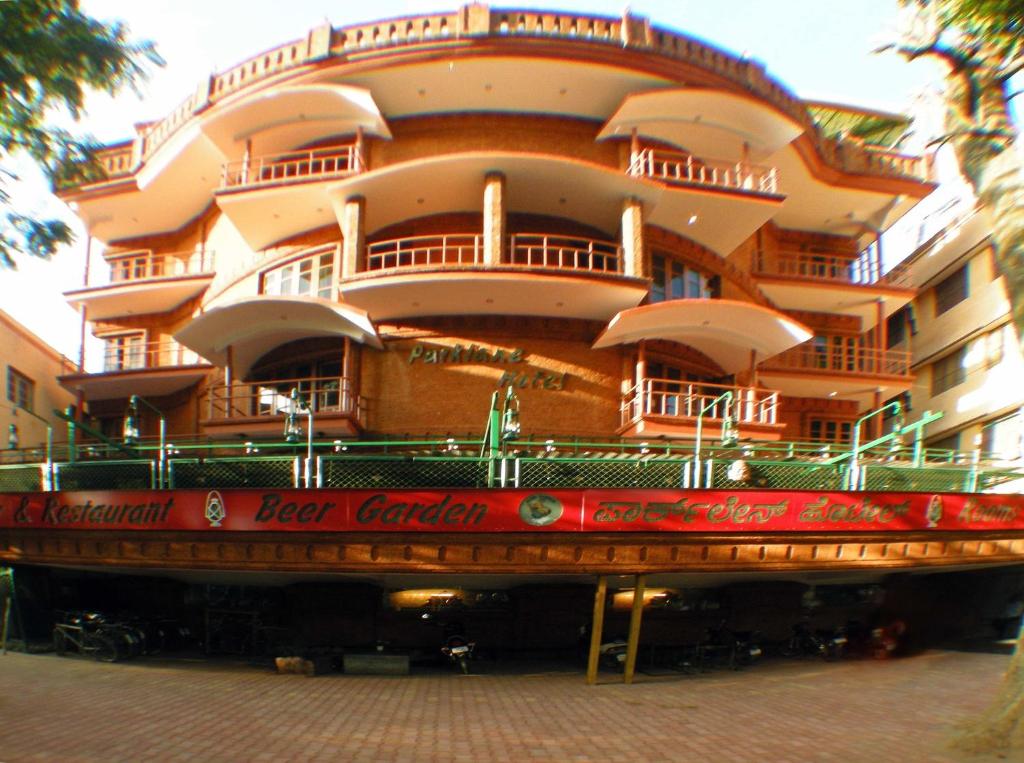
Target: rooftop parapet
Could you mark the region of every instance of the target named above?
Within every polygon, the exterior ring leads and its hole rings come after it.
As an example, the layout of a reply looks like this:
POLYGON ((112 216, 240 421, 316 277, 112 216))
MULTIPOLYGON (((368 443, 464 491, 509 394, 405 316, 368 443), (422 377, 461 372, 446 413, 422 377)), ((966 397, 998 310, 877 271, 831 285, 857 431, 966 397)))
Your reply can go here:
POLYGON ((329 23, 311 29, 304 39, 294 40, 258 54, 222 72, 212 74, 170 114, 160 120, 137 127, 139 133, 129 145, 121 144, 100 151, 99 158, 110 180, 133 174, 188 121, 221 101, 324 60, 358 61, 391 55, 395 50, 456 47, 467 39, 507 40, 517 38, 543 39, 645 51, 703 70, 770 104, 804 128, 820 158, 829 166, 848 173, 929 181, 932 169, 923 158, 898 154, 887 148, 828 136, 817 124, 806 103, 769 75, 761 63, 733 55, 721 49, 667 28, 652 25, 648 19, 627 14, 620 18, 536 10, 492 9, 482 4, 470 4, 454 12, 411 16, 334 28, 329 23))

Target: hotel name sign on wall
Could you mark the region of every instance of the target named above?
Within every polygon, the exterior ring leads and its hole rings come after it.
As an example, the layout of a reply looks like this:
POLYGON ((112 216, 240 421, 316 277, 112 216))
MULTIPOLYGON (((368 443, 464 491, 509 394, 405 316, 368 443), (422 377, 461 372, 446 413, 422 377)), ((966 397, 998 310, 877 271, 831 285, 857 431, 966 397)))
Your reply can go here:
POLYGON ((516 348, 509 350, 498 348, 489 348, 478 344, 442 346, 416 342, 408 352, 408 365, 492 365, 504 368, 496 383, 499 388, 510 386, 516 389, 564 390, 567 373, 563 372, 555 372, 542 369, 522 368, 527 356, 524 348, 516 348))

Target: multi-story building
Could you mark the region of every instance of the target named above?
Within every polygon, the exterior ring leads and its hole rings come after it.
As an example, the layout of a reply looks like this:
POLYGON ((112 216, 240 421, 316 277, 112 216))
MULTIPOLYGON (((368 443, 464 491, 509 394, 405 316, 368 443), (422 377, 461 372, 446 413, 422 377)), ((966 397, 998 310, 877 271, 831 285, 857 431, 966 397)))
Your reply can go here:
POLYGON ((877 235, 932 190, 928 162, 852 137, 863 111, 802 102, 757 64, 639 18, 499 10, 475 3, 453 11, 333 29, 329 24, 212 77, 170 115, 100 153, 106 177, 62 192, 104 252, 88 271, 99 278, 68 294, 106 346, 101 368, 85 365, 60 379, 88 406, 92 433, 120 451, 114 462, 87 460, 78 449, 54 467, 59 489, 205 488, 202 496, 163 492, 130 510, 104 502, 111 527, 161 529, 160 547, 129 534, 114 544, 69 542, 101 520, 94 505, 40 503, 49 541, 18 525, 6 530, 6 557, 41 564, 372 575, 433 574, 587 575, 614 572, 661 574, 670 583, 696 571, 859 569, 1016 560, 1017 542, 973 548, 922 540, 921 531, 1018 533, 1005 517, 949 512, 939 498, 828 497, 820 491, 859 488, 950 491, 989 485, 984 475, 950 465, 931 483, 920 450, 903 463, 849 448, 880 436, 883 404, 913 385, 909 350, 889 348, 888 319, 915 297, 902 269, 883 274, 877 235), (804 498, 719 494, 702 503, 681 489, 758 487, 812 489, 804 498), (302 495, 232 493, 230 489, 304 486, 370 491, 302 495), (604 498, 593 490, 647 488, 604 498), (261 535, 203 534, 220 527, 261 535))
POLYGON ((19 450, 19 456, 27 460, 45 454, 47 431, 63 427, 63 422, 54 411, 65 411, 68 406, 74 404, 73 396, 59 384, 58 377, 68 369, 68 360, 4 311, 0 311, 0 355, 5 388, 4 398, 0 402, 0 430, 5 438, 4 447, 19 450))

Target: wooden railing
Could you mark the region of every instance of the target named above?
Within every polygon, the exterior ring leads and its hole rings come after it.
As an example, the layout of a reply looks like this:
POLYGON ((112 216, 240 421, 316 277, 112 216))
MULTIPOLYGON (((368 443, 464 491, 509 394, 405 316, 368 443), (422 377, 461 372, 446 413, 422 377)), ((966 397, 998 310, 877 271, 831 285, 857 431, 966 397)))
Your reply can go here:
POLYGON ((225 164, 222 171, 221 188, 230 188, 292 182, 355 173, 361 170, 358 153, 354 144, 256 157, 225 164))
POLYGON ((297 388, 301 399, 310 405, 314 415, 318 413, 339 414, 358 414, 358 401, 353 392, 354 388, 352 380, 346 377, 307 377, 260 382, 224 384, 211 387, 206 391, 204 408, 208 420, 225 422, 242 419, 283 417, 290 409, 290 391, 297 388))
POLYGON ((621 248, 613 242, 604 241, 579 237, 533 233, 518 233, 510 236, 508 264, 533 268, 548 268, 606 273, 621 273, 621 248))
POLYGON ((631 388, 623 397, 621 409, 623 427, 649 416, 696 420, 704 408, 703 421, 721 421, 732 416, 738 424, 773 425, 777 423, 779 397, 777 392, 760 388, 728 386, 715 384, 654 378, 646 378, 631 388), (731 400, 715 400, 730 390, 734 395, 731 400))
POLYGON ((111 179, 131 174, 133 167, 133 144, 100 150, 96 153, 96 157, 102 166, 107 177, 111 179))
POLYGON ((911 352, 896 350, 885 350, 867 347, 844 347, 834 348, 815 345, 813 340, 766 360, 762 364, 763 369, 785 370, 789 369, 832 374, 910 376, 911 352))
POLYGON ((137 251, 108 256, 107 260, 110 266, 110 283, 120 283, 148 279, 214 273, 213 251, 192 251, 168 253, 155 253, 150 250, 137 251))
POLYGON ((440 235, 407 237, 371 243, 367 246, 366 269, 372 271, 401 268, 443 265, 450 266, 464 266, 481 265, 483 261, 483 249, 481 236, 477 234, 444 234, 440 235))
POLYGON ((103 372, 113 372, 127 370, 161 368, 194 365, 207 362, 194 352, 174 341, 127 343, 118 344, 108 340, 104 349, 103 372))
POLYGON ((693 184, 761 194, 779 194, 777 168, 760 166, 742 162, 729 162, 696 158, 689 154, 648 148, 640 151, 632 157, 629 169, 630 175, 647 177, 675 184, 693 184))

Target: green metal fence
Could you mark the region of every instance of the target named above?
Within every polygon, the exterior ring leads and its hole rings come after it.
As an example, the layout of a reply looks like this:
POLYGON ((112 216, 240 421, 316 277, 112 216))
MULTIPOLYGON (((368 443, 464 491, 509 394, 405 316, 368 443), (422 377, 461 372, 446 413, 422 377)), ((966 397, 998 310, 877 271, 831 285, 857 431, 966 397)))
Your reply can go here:
POLYGON ((45 464, 30 464, 26 465, 8 465, 0 466, 0 492, 36 492, 44 489, 44 480, 45 464))
POLYGON ((301 487, 301 459, 297 457, 272 457, 263 457, 192 459, 170 459, 167 464, 168 488, 290 488, 301 487))
POLYGON ((518 470, 513 462, 506 470, 506 485, 517 480, 519 487, 538 488, 679 488, 685 485, 691 459, 667 458, 568 458, 553 457, 549 458, 518 458, 518 470))
POLYGON ((116 488, 121 490, 154 489, 158 487, 158 466, 156 461, 146 460, 105 460, 101 461, 83 461, 72 463, 54 463, 54 490, 96 490, 116 488))
POLYGON ((790 461, 744 460, 745 469, 735 470, 736 459, 710 459, 703 464, 702 486, 716 488, 758 488, 804 490, 841 490, 845 483, 847 467, 836 464, 790 461))
POLYGON ((486 487, 488 483, 488 468, 490 460, 485 458, 458 456, 454 457, 393 455, 373 458, 354 456, 326 456, 318 459, 318 486, 329 488, 472 488, 486 487))

